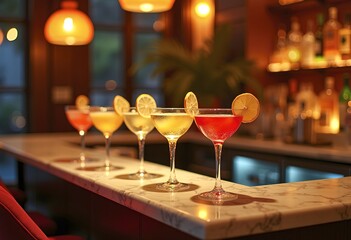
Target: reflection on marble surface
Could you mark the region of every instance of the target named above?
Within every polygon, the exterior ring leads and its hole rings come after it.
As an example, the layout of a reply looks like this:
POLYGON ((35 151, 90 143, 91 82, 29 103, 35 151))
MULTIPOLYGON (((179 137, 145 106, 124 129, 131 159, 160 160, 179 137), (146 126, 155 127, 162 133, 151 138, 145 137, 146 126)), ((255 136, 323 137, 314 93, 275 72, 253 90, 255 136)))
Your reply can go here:
MULTIPOLYGON (((223 181, 223 187, 227 190, 238 194, 240 198, 228 205, 215 205, 199 201, 195 198, 199 193, 212 189, 214 179, 209 177, 184 171, 177 169, 177 176, 193 186, 189 191, 179 192, 159 192, 150 190, 155 184, 167 180, 168 167, 148 162, 144 163, 149 171, 162 174, 161 178, 146 180, 130 180, 117 177, 126 174, 128 174, 139 166, 139 160, 121 156, 111 157, 111 163, 122 168, 104 172, 78 170, 77 163, 58 162, 54 160, 75 156, 80 151, 79 146, 69 144, 73 135, 60 134, 52 135, 39 134, 24 136, 0 137, 0 148, 14 155, 24 162, 32 165, 127 207, 194 236, 198 238, 207 239, 233 237, 280 230, 351 219, 351 177, 261 186, 255 187, 249 187, 230 182, 223 181), (42 148, 49 145, 50 148, 42 148)), ((93 157, 103 158, 105 152, 92 149, 88 149, 88 154, 93 157)), ((86 163, 86 168, 93 168, 100 165, 96 162, 86 163)))

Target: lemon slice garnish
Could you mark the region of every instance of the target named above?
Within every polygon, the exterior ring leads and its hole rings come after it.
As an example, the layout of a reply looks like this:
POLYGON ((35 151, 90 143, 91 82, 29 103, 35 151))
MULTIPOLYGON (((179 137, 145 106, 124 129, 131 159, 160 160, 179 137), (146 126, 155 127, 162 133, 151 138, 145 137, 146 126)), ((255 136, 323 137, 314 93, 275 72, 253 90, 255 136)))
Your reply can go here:
POLYGON ((155 99, 150 95, 148 94, 142 94, 138 96, 136 100, 136 108, 138 112, 141 116, 146 118, 150 118, 151 113, 153 108, 155 108, 157 107, 155 99))
POLYGON ((130 105, 128 101, 123 97, 119 95, 116 95, 114 98, 113 102, 113 106, 116 113, 121 116, 123 115, 123 112, 125 112, 129 111, 130 105))
POLYGON ((87 107, 89 103, 89 99, 87 96, 83 95, 80 95, 76 98, 75 103, 75 104, 77 108, 82 110, 87 108, 87 107))
POLYGON ((245 123, 249 123, 253 121, 258 117, 260 110, 260 104, 258 100, 255 96, 250 93, 244 93, 239 95, 233 100, 232 105, 232 111, 234 115, 244 116, 242 122, 245 123))
POLYGON ((198 113, 198 103, 196 95, 192 92, 188 92, 185 97, 184 100, 184 107, 186 112, 193 117, 194 116, 198 113))

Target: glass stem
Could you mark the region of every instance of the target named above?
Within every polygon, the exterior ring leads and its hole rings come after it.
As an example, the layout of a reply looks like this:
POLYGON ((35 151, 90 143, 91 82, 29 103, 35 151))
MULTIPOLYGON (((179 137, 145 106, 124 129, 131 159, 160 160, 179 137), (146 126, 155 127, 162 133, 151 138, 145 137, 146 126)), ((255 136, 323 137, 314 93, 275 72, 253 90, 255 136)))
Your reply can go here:
POLYGON ((175 169, 175 155, 177 140, 168 140, 169 144, 170 160, 170 176, 168 182, 168 183, 173 184, 177 184, 178 182, 176 178, 175 169))
POLYGON ((139 169, 139 173, 145 173, 144 166, 144 152, 145 138, 142 136, 138 136, 138 141, 139 153, 140 165, 139 169))
POLYGON ((109 167, 110 165, 110 146, 111 142, 110 139, 111 139, 109 134, 105 134, 105 142, 106 154, 105 163, 105 167, 109 167))
POLYGON ((214 146, 215 150, 216 168, 216 180, 214 189, 217 190, 222 190, 221 177, 221 162, 222 144, 220 143, 215 143, 214 146))
POLYGON ((83 161, 81 162, 85 161, 85 153, 84 155, 85 147, 85 131, 81 130, 80 129, 79 134, 81 138, 81 150, 80 157, 80 161, 83 161))

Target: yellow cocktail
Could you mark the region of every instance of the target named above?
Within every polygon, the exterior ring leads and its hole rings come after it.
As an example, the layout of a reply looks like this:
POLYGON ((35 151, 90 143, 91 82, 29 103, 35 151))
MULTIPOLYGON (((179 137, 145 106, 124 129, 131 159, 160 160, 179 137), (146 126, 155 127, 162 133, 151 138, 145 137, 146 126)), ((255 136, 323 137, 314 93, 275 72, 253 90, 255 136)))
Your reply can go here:
POLYGON ((154 108, 151 114, 151 118, 156 128, 163 136, 167 138, 169 144, 170 156, 170 176, 168 181, 164 183, 156 185, 158 189, 166 191, 180 191, 185 190, 189 188, 188 184, 178 182, 176 178, 175 171, 175 153, 177 140, 184 134, 185 134, 190 127, 194 119, 188 114, 186 112, 184 108, 154 108))
POLYGON ((97 111, 95 112, 91 112, 90 114, 93 124, 99 131, 103 133, 105 137, 110 136, 120 127, 123 122, 123 118, 115 113, 114 111, 97 111))
POLYGON ((106 156, 104 169, 108 171, 112 169, 111 165, 110 164, 110 155, 109 151, 110 147, 111 137, 116 130, 122 125, 123 121, 123 117, 115 113, 114 109, 111 107, 91 107, 90 110, 90 116, 95 127, 97 129, 103 134, 105 138, 106 156))

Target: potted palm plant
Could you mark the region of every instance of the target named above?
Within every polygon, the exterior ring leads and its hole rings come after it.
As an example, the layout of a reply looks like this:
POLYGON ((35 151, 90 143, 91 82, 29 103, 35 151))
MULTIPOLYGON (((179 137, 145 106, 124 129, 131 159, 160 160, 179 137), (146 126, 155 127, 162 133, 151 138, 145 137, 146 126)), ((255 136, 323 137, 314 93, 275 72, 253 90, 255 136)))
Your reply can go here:
POLYGON ((154 76, 159 75, 164 76, 163 87, 168 102, 174 106, 182 106, 185 94, 189 91, 193 91, 197 97, 201 107, 205 107, 222 106, 229 107, 227 104, 238 94, 242 92, 247 86, 259 92, 260 87, 259 83, 252 77, 252 71, 254 67, 253 62, 243 59, 234 59, 230 57, 230 27, 225 25, 218 27, 212 39, 207 40, 202 48, 196 51, 192 52, 175 40, 165 39, 159 41, 155 43, 146 51, 143 59, 134 68, 135 72, 141 67, 155 65, 152 73, 154 76))

